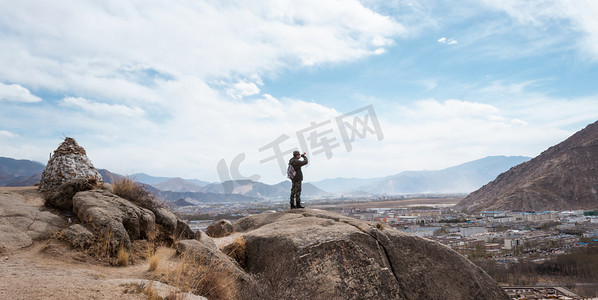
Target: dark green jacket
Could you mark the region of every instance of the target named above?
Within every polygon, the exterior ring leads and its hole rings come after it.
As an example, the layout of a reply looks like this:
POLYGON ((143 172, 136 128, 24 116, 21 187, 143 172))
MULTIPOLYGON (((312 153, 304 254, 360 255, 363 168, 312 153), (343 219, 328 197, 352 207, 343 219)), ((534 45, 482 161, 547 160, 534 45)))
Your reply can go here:
POLYGON ((301 169, 301 167, 309 163, 307 157, 303 156, 303 161, 294 157, 292 157, 289 161, 289 165, 292 165, 294 169, 296 172, 296 174, 292 180, 293 182, 302 181, 303 179, 303 175, 301 169))

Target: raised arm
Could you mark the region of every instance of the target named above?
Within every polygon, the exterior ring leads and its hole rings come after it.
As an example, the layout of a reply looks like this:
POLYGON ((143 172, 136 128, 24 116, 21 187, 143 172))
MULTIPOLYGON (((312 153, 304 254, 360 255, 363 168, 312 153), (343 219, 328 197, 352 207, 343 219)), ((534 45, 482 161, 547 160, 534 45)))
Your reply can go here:
POLYGON ((303 161, 298 161, 300 167, 301 166, 308 164, 308 159, 303 153, 301 156, 303 159, 303 161))

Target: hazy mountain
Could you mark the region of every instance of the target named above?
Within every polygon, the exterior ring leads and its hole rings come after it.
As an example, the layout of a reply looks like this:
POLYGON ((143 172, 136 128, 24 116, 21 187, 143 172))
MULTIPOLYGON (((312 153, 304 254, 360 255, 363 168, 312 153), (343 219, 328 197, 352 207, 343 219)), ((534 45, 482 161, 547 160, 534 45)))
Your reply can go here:
POLYGON ((44 164, 29 160, 20 160, 4 157, 0 157, 0 186, 30 186, 40 182, 41 174, 45 167, 44 164))
MULTIPOLYGON (((264 183, 251 181, 252 180, 239 180, 235 181, 230 181, 223 183, 216 183, 210 184, 202 188, 202 192, 218 193, 221 194, 225 193, 224 186, 229 185, 233 186, 232 193, 256 198, 271 199, 277 199, 286 198, 290 196, 291 182, 289 181, 284 181, 274 185, 269 185, 264 183)), ((309 198, 326 196, 330 194, 318 188, 310 183, 303 183, 302 188, 302 196, 309 198)))
POLYGON ((472 193, 460 202, 457 206, 476 212, 487 210, 531 210, 535 211, 575 209, 594 209, 598 207, 598 122, 594 122, 557 145, 549 148, 538 156, 527 162, 517 166, 500 175, 493 181, 472 193))
POLYGON ((530 159, 529 157, 515 156, 490 156, 441 170, 407 171, 381 178, 364 179, 352 178, 343 178, 329 179, 313 183, 318 187, 331 192, 351 194, 357 191, 366 192, 370 194, 401 194, 424 193, 468 193, 478 188, 492 180, 499 174, 514 166, 530 159))
POLYGON ((182 203, 181 199, 188 203, 196 204, 199 203, 229 203, 250 202, 262 200, 263 199, 253 198, 238 194, 207 193, 208 192, 181 192, 163 191, 159 191, 156 195, 160 198, 167 200, 169 202, 182 203))
MULTIPOLYGON (((153 185, 164 182, 174 179, 181 178, 177 177, 159 177, 153 176, 143 173, 136 173, 132 175, 129 176, 131 177, 136 181, 142 183, 153 185)), ((204 186, 210 184, 209 182, 204 181, 196 179, 182 179, 192 184, 199 186, 204 186)))
POLYGON ((201 191, 201 186, 192 183, 186 180, 179 177, 176 177, 156 184, 152 184, 152 186, 162 191, 186 192, 196 192, 201 191))
POLYGON ((311 183, 315 186, 325 191, 333 193, 344 193, 356 191, 361 187, 374 185, 384 179, 383 177, 377 178, 343 178, 340 177, 332 179, 326 179, 311 183))
POLYGON ((97 170, 100 174, 101 175, 104 182, 112 184, 112 179, 119 179, 123 177, 122 175, 110 172, 109 170, 103 169, 97 169, 97 170))

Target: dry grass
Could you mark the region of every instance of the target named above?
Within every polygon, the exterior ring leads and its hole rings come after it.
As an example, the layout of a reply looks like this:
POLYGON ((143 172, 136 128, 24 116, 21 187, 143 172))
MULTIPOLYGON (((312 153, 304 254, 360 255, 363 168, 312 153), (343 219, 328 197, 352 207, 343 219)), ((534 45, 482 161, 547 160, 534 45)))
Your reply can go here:
POLYGON ((96 256, 103 257, 109 257, 112 255, 113 251, 111 243, 113 232, 108 230, 105 230, 105 231, 101 233, 97 239, 96 248, 96 256))
POLYGON ((179 256, 179 261, 173 266, 169 264, 159 270, 161 274, 156 278, 159 280, 177 288, 182 292, 189 292, 203 296, 209 299, 237 299, 237 278, 229 266, 223 262, 213 258, 206 258, 192 254, 184 254, 179 256))
POLYGON ((377 229, 381 231, 384 229, 384 224, 382 223, 377 223, 376 226, 377 229))
POLYGON ((246 249, 246 243, 245 239, 241 236, 239 236, 230 244, 225 247, 222 251, 227 255, 239 263, 242 268, 246 267, 247 252, 246 249))
POLYGON ((112 177, 112 189, 114 194, 126 199, 139 206, 153 211, 159 208, 165 208, 165 201, 157 198, 157 197, 149 192, 140 184, 136 182, 130 177, 124 177, 116 178, 112 177))
POLYGON ((163 298, 159 296, 157 292, 153 289, 153 281, 150 281, 145 291, 146 296, 147 294, 147 299, 150 300, 162 300, 163 298))
POLYGON ((159 265, 160 261, 160 255, 154 250, 148 247, 148 253, 147 257, 148 257, 149 266, 148 271, 152 272, 156 271, 159 265))
POLYGON ((122 247, 117 251, 116 264, 119 266, 128 266, 130 259, 130 255, 128 251, 122 247))

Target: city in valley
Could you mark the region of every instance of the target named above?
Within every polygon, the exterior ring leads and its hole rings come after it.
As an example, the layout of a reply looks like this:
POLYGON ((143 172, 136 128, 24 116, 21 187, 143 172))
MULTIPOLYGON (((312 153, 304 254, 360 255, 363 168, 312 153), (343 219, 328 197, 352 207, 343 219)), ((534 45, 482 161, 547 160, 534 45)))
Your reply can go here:
MULTIPOLYGON (((598 252, 598 210, 530 211, 487 211, 477 214, 468 214, 454 207, 465 195, 407 195, 398 197, 376 197, 325 199, 308 199, 305 204, 311 208, 332 211, 355 218, 376 223, 380 226, 389 226, 404 232, 436 241, 458 251, 484 270, 504 287, 505 291, 514 299, 532 299, 538 295, 560 299, 581 299, 585 296, 596 296, 598 292, 598 270, 593 269, 598 252)), ((281 211, 288 209, 288 202, 280 200, 243 203, 223 203, 205 204, 176 208, 177 212, 189 221, 192 228, 203 230, 215 220, 224 219, 232 221, 248 215, 281 211)))

